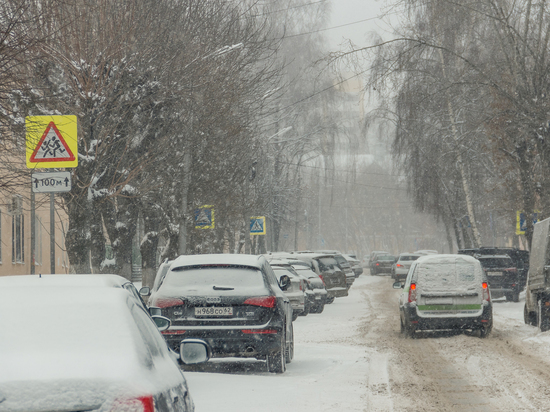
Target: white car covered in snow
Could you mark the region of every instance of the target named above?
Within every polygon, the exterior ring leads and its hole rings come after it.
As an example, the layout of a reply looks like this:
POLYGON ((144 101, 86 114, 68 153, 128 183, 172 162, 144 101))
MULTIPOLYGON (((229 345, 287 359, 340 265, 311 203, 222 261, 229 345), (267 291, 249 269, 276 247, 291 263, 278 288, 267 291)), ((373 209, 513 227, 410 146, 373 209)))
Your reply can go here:
POLYGON ((493 321, 492 306, 487 277, 478 260, 469 255, 428 255, 418 258, 412 265, 408 273, 404 286, 399 282, 394 283, 394 288, 404 288, 399 298, 401 331, 412 337, 417 330, 438 330, 447 329, 472 330, 479 331, 483 338, 491 332, 493 321))
POLYGON ((145 307, 134 293, 109 281, 105 284, 93 275, 53 275, 45 276, 0 276, 0 411, 24 412, 45 411, 167 411, 193 411, 194 407, 185 379, 158 329, 169 328, 169 319, 149 315, 145 307))

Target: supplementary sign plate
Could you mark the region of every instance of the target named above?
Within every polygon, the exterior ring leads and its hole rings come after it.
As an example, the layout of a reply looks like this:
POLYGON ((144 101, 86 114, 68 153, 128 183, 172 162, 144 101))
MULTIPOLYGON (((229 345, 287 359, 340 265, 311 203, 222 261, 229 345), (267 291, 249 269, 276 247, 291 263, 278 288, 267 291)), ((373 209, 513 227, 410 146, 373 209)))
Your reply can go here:
POLYGON ((71 190, 71 179, 70 172, 67 171, 63 172, 32 173, 31 177, 32 187, 32 191, 36 193, 47 193, 67 192, 71 190))

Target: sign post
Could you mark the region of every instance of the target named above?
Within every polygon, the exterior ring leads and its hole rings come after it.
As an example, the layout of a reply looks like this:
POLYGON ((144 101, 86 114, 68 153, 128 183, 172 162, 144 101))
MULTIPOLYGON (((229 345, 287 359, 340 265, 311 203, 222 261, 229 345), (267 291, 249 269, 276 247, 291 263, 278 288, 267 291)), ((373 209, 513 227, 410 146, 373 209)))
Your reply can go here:
MULTIPOLYGON (((33 169, 46 168, 73 168, 78 166, 77 116, 27 116, 26 121, 26 160, 27 168, 33 169)), ((51 274, 55 274, 55 193, 71 191, 71 185, 70 172, 32 173, 31 178, 31 274, 35 274, 35 243, 36 239, 35 214, 35 193, 50 193, 50 258, 51 274)))

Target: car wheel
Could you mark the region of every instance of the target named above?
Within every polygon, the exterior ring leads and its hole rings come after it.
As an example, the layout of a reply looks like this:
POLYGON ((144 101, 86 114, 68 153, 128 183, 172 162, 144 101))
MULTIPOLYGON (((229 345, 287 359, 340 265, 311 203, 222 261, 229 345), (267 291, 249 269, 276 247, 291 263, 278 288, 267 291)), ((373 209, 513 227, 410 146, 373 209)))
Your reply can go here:
POLYGON ((316 307, 316 312, 314 312, 319 314, 323 312, 325 304, 321 304, 316 307))
POLYGON ((328 299, 327 297, 326 304, 332 304, 334 302, 335 298, 336 297, 329 297, 328 299))
POLYGON ((291 363, 292 360, 294 356, 294 341, 293 326, 291 323, 290 332, 290 337, 289 341, 285 346, 285 359, 286 363, 291 363))
POLYGON ((537 315, 538 325, 542 333, 543 332, 550 330, 550 320, 548 316, 543 316, 542 309, 542 302, 540 299, 538 302, 538 308, 537 315))
POLYGON ((524 323, 533 326, 537 326, 537 322, 536 313, 532 312, 528 312, 526 304, 524 306, 524 323))
POLYGON ((511 300, 514 302, 519 302, 519 298, 520 292, 518 291, 514 291, 516 292, 513 292, 511 296, 511 300))
POLYGON ((487 326, 481 328, 480 331, 480 338, 485 338, 491 333, 493 324, 492 318, 491 318, 487 326))
POLYGON ((279 349, 276 351, 268 354, 266 359, 267 363, 267 368, 270 373, 284 373, 286 369, 285 350, 285 343, 284 332, 280 344, 279 349))
POLYGON ((414 338, 415 336, 415 328, 410 324, 405 321, 405 324, 403 325, 405 334, 406 337, 410 338, 414 338))
POLYGON ((292 321, 296 321, 298 317, 299 314, 297 313, 299 312, 293 311, 292 317, 292 321))
POLYGON ((405 331, 405 327, 404 327, 402 319, 400 317, 400 333, 404 333, 405 331))

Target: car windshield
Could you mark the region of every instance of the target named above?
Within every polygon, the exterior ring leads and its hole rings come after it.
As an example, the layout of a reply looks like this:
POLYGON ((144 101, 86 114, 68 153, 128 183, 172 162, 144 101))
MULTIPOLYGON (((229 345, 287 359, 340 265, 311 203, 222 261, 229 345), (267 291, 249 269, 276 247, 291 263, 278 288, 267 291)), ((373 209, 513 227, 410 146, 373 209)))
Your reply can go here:
POLYGON ((240 286, 262 286, 264 281, 262 274, 258 269, 247 267, 223 266, 206 266, 202 267, 177 268, 173 269, 167 274, 162 286, 167 286, 180 287, 212 285, 216 285, 231 286, 235 287, 240 286))
POLYGON ((495 257, 493 258, 480 258, 481 265, 485 268, 510 268, 514 266, 512 261, 511 258, 499 257, 495 257))

